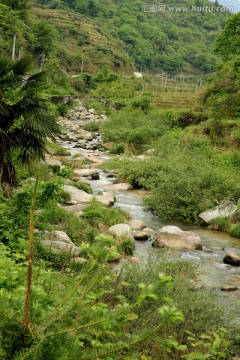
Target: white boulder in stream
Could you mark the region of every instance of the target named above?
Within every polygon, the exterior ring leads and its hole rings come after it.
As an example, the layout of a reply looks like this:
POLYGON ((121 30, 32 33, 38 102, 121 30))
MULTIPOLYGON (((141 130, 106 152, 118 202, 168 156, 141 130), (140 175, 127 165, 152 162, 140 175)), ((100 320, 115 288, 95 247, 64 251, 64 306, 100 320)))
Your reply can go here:
POLYGON ((96 197, 95 197, 97 201, 98 201, 104 205, 109 206, 113 205, 115 201, 114 196, 115 195, 111 192, 104 192, 100 195, 96 195, 96 197))
POLYGON ((234 253, 232 252, 228 252, 224 258, 223 261, 224 263, 230 265, 239 267, 240 265, 240 257, 234 253))
POLYGON ((135 240, 142 241, 148 240, 150 237, 150 236, 147 232, 134 230, 132 233, 133 236, 135 240))
POLYGON ((131 239, 133 239, 131 228, 128 224, 124 224, 125 223, 121 224, 117 224, 113 226, 108 229, 109 232, 117 237, 127 237, 131 239))
POLYGON ((91 194, 89 194, 82 190, 80 190, 77 188, 73 186, 68 185, 64 185, 64 191, 69 194, 71 201, 73 201, 79 203, 90 203, 93 199, 93 195, 91 194))
POLYGON ((115 191, 125 191, 133 189, 133 186, 131 184, 127 183, 119 183, 117 184, 112 184, 103 186, 103 190, 104 189, 115 191))
POLYGON ((236 206, 233 202, 225 202, 204 212, 202 212, 199 216, 204 222, 209 223, 210 221, 220 217, 227 217, 232 215, 236 212, 237 208, 237 204, 236 206))
POLYGON ((134 220, 130 220, 129 223, 130 227, 134 230, 141 230, 146 227, 145 223, 141 220, 137 219, 132 219, 134 220))
POLYGON ((81 177, 90 177, 91 179, 98 180, 99 178, 99 173, 97 169, 75 169, 74 172, 75 173, 81 177))
POLYGON ((201 241, 199 236, 193 232, 188 231, 184 231, 177 227, 173 226, 166 226, 157 231, 156 237, 152 245, 155 247, 166 247, 171 249, 182 250, 198 250, 202 249, 201 241))

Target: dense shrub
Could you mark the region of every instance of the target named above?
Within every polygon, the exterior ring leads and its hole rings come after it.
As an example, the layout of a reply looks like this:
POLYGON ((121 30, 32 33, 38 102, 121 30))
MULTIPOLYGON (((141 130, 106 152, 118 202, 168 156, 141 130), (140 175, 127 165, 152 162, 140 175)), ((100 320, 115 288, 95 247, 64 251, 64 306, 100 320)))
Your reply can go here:
POLYGON ((191 111, 184 111, 177 116, 174 122, 174 126, 175 125, 178 127, 184 128, 191 125, 196 125, 203 121, 207 120, 207 116, 205 114, 201 113, 195 113, 191 111))
POLYGON ((86 208, 83 213, 82 218, 88 222, 90 224, 94 226, 103 225, 110 227, 118 223, 124 223, 126 220, 126 216, 123 212, 122 210, 115 208, 107 208, 109 207, 103 205, 95 200, 93 200, 86 208))
POLYGON ((234 226, 231 228, 230 227, 229 233, 230 235, 235 237, 240 238, 240 223, 238 223, 238 224, 234 226))

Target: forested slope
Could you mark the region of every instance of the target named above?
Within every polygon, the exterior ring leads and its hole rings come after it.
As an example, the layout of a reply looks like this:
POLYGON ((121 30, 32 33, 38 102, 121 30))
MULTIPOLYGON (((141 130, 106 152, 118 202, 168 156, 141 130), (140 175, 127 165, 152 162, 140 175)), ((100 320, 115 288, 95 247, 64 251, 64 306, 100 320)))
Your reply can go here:
MULTIPOLYGON (((145 1, 136 0, 129 2, 125 0, 107 0, 103 1, 95 0, 72 1, 68 0, 49 0, 21 1, 1 0, 0 45, 2 53, 10 56, 14 32, 17 36, 17 49, 24 53, 30 53, 40 64, 42 53, 45 58, 45 65, 49 68, 55 68, 59 67, 67 71, 81 72, 79 71, 96 72, 105 63, 115 71, 132 72, 134 66, 140 70, 148 70, 156 72, 164 71, 172 74, 181 72, 206 73, 213 71, 216 67, 217 59, 213 52, 213 44, 216 37, 221 31, 229 15, 228 13, 204 12, 183 12, 145 13, 141 11, 145 1)), ((216 6, 206 0, 185 0, 181 2, 167 0, 165 3, 174 6, 204 6, 208 5, 216 6)))

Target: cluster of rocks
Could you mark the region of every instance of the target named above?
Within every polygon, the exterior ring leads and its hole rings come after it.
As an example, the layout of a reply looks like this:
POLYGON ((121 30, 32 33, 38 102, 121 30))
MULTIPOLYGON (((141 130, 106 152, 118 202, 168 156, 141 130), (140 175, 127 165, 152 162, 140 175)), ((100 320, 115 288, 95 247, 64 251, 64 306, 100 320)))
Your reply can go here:
POLYGON ((106 120, 106 114, 97 115, 95 109, 87 109, 82 105, 80 101, 78 101, 74 109, 69 110, 69 112, 64 116, 59 117, 59 121, 58 121, 62 128, 62 132, 58 139, 58 142, 67 141, 75 143, 74 147, 90 148, 89 142, 96 141, 91 144, 92 150, 96 150, 96 143, 98 143, 100 139, 100 134, 96 134, 92 135, 92 133, 83 129, 83 127, 87 122, 91 121, 95 121, 106 120))
POLYGON ((83 122, 86 121, 90 121, 94 120, 95 121, 104 120, 106 119, 106 115, 105 114, 97 115, 95 109, 91 108, 92 109, 86 109, 82 104, 80 100, 76 100, 76 104, 74 108, 74 109, 69 110, 67 114, 66 113, 65 118, 71 120, 71 121, 82 120, 83 122))
POLYGON ((141 220, 135 219, 137 220, 132 220, 127 224, 123 223, 121 224, 117 224, 113 226, 108 229, 108 232, 113 235, 119 239, 126 237, 129 239, 142 241, 149 240, 154 233, 155 232, 151 229, 146 227, 145 223, 141 220))

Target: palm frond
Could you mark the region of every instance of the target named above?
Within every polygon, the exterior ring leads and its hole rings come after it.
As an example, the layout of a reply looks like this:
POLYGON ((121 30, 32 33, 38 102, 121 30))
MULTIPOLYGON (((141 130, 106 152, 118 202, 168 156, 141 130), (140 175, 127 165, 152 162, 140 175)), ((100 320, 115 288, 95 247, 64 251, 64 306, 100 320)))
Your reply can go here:
POLYGON ((30 70, 31 61, 30 58, 22 58, 22 59, 15 62, 5 58, 0 58, 0 89, 4 90, 5 88, 16 87, 23 83, 25 80, 26 73, 30 70))
POLYGON ((17 128, 12 131, 8 136, 10 145, 12 152, 17 150, 19 154, 18 159, 24 163, 30 163, 34 158, 40 159, 44 159, 45 147, 45 138, 40 136, 38 132, 27 131, 23 131, 22 129, 17 128))
POLYGON ((42 71, 43 72, 39 72, 32 75, 27 78, 23 87, 22 86, 22 91, 26 91, 28 93, 35 93, 36 91, 39 92, 42 88, 46 88, 47 80, 47 73, 42 71))
POLYGON ((23 122, 22 127, 25 131, 31 131, 40 132, 41 136, 48 137, 52 138, 60 134, 60 127, 53 116, 48 113, 48 110, 46 105, 46 101, 35 96, 26 96, 13 106, 13 111, 24 118, 23 122))

